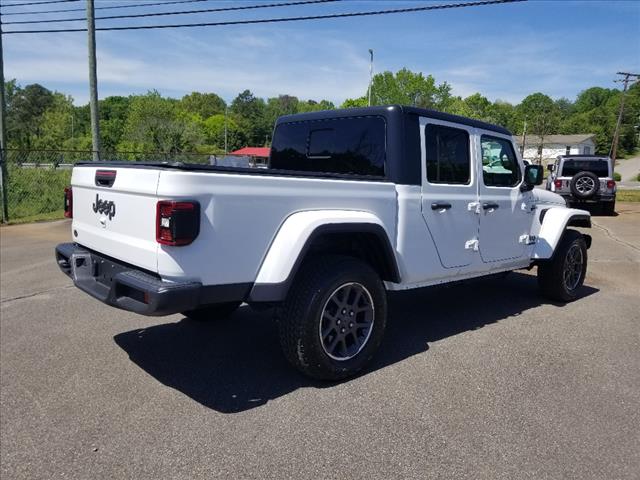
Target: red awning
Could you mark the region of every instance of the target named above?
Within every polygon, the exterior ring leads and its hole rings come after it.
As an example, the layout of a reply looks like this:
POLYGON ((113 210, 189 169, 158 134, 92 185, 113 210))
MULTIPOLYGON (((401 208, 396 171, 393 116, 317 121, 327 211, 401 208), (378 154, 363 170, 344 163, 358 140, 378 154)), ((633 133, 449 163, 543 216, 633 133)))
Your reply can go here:
POLYGON ((269 157, 270 151, 270 147, 245 147, 238 150, 229 153, 236 155, 246 155, 258 157, 265 157, 265 158, 269 157))

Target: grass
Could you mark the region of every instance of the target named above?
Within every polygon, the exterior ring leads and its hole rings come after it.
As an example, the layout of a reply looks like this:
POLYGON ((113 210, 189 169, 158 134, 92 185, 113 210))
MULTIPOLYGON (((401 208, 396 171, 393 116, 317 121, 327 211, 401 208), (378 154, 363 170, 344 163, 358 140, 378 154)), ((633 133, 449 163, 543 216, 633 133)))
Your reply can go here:
POLYGON ((616 196, 616 200, 619 202, 640 202, 640 190, 618 190, 616 196))
POLYGON ((12 225, 45 221, 60 220, 64 218, 64 211, 61 209, 56 211, 32 215, 19 218, 10 218, 8 224, 12 225))
POLYGON ((49 220, 63 218, 63 193, 64 187, 70 184, 71 170, 60 170, 40 168, 22 168, 15 166, 9 166, 8 171, 7 203, 10 223, 22 223, 34 221, 49 220))

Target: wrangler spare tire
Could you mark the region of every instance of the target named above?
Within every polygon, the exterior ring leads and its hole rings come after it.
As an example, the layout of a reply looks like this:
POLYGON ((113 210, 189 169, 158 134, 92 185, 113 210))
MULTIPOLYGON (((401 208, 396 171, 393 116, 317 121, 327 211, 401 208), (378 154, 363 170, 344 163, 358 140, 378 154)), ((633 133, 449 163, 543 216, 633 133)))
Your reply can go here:
POLYGON ((587 171, 582 171, 574 175, 570 183, 570 189, 575 198, 582 199, 588 199, 593 197, 599 192, 600 184, 598 176, 591 172, 587 171))

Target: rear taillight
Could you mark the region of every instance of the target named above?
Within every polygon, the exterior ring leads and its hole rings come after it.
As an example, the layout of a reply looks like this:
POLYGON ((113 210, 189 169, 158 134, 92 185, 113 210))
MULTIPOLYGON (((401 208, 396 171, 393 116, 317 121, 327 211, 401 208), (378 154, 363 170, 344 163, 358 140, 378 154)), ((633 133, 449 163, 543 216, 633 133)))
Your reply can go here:
POLYGON ((197 236, 199 232, 200 222, 200 210, 199 203, 194 201, 159 201, 157 204, 156 227, 156 241, 162 245, 181 246, 190 244, 197 236))
POLYGON ((556 189, 558 189, 562 188, 562 180, 555 180, 554 183, 556 189))
POLYGON ((613 180, 608 180, 606 184, 607 185, 607 189, 611 189, 615 188, 616 184, 617 183, 613 180))
POLYGON ((64 217, 69 218, 73 218, 73 198, 72 187, 64 187, 64 217))

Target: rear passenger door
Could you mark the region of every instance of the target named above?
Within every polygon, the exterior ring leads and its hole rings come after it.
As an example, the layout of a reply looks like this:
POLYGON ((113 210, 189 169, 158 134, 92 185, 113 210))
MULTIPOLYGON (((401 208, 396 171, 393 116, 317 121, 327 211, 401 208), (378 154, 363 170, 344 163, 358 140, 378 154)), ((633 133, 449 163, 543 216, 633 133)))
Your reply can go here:
POLYGON ((477 249, 478 219, 474 208, 477 201, 477 177, 473 161, 475 153, 473 128, 431 119, 421 118, 420 125, 422 160, 422 183, 421 204, 422 214, 435 245, 442 265, 446 268, 465 267, 473 262, 474 253, 477 249))
POLYGON ((520 192, 523 175, 523 166, 517 156, 510 138, 496 133, 479 131, 480 154, 479 171, 479 216, 480 220, 479 249, 482 260, 486 263, 506 261, 523 257, 527 243, 531 241, 528 236, 532 222, 533 192, 520 192))

